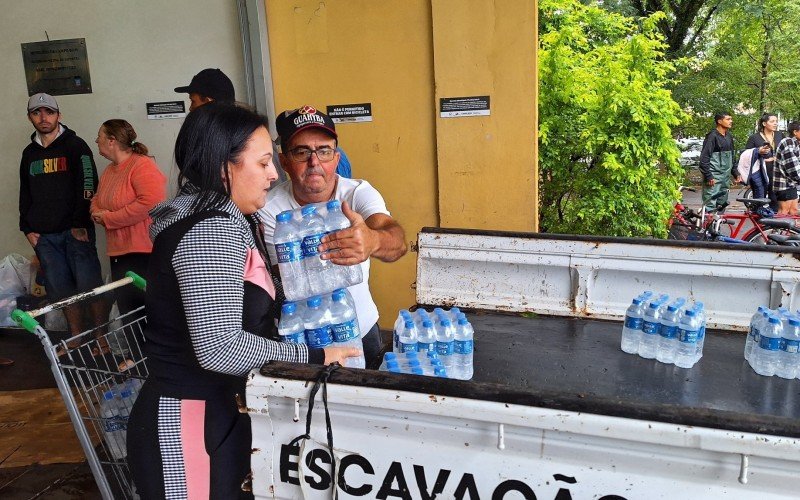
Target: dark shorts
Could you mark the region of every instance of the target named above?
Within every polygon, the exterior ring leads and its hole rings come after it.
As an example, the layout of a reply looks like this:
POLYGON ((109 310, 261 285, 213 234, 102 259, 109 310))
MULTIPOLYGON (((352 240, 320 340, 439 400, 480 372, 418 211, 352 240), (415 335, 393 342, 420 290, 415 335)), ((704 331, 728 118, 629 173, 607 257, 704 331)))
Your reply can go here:
POLYGON ((792 187, 785 190, 780 191, 776 191, 775 194, 777 201, 789 201, 796 200, 798 197, 797 187, 792 187))
POLYGON ((89 242, 76 240, 72 235, 70 230, 58 233, 42 233, 34 250, 44 271, 46 293, 50 300, 59 300, 74 294, 92 289, 103 284, 101 269, 95 244, 93 227, 89 232, 89 242))

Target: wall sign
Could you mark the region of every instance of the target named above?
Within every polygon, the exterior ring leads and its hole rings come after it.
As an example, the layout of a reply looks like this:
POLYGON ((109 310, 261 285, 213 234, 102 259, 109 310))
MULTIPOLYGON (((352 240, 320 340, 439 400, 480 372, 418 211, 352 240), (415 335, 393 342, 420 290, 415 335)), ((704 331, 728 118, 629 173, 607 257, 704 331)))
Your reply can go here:
POLYGON ((372 116, 371 103, 362 103, 358 104, 353 104, 333 105, 327 106, 327 113, 335 123, 368 122, 372 122, 372 116))
POLYGON ((486 96, 478 96, 458 97, 440 98, 440 118, 448 118, 468 116, 490 116, 490 96, 486 96))
POLYGON ((147 117, 149 119, 169 119, 182 118, 186 116, 185 103, 181 100, 179 101, 158 102, 146 103, 147 117))
POLYGON ((85 39, 81 38, 28 43, 21 44, 23 60, 29 95, 43 92, 52 95, 62 95, 92 93, 92 91, 85 39))

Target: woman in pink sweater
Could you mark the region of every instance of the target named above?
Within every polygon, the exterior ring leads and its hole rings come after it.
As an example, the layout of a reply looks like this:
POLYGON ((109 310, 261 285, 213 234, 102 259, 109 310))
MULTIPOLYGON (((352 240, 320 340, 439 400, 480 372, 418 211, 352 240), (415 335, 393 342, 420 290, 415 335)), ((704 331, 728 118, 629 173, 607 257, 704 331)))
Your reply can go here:
MULTIPOLYGON (((103 123, 98 132, 96 142, 101 155, 111 161, 101 175, 97 191, 91 202, 91 214, 93 221, 106 229, 107 251, 110 261, 113 280, 121 279, 128 270, 146 277, 149 256, 153 248, 148 231, 151 221, 148 212, 166 197, 166 178, 148 153, 147 147, 136 140, 137 134, 127 120, 113 119, 103 123)), ((116 297, 120 313, 126 313, 144 304, 144 294, 133 287, 120 288, 116 297)))

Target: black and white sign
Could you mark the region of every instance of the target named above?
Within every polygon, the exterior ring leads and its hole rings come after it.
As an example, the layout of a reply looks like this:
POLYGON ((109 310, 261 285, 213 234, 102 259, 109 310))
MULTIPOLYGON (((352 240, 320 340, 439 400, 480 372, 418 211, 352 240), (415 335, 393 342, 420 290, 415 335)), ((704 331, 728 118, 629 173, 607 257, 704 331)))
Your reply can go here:
POLYGON ((372 122, 372 116, 371 103, 362 103, 358 104, 331 105, 327 106, 327 113, 335 123, 368 122, 372 122))
POLYGON ((186 116, 185 104, 183 100, 179 101, 157 102, 150 103, 146 103, 147 115, 148 119, 169 119, 182 118, 186 116))
POLYGON ((456 97, 440 98, 440 118, 448 118, 468 116, 490 116, 490 96, 486 96, 478 96, 456 97))

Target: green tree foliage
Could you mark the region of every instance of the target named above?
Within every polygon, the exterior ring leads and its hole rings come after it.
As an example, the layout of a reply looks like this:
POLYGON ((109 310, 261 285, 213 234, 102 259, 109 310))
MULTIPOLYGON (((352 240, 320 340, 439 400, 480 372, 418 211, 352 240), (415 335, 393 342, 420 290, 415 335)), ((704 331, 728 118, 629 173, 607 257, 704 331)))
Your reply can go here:
POLYGON ((683 172, 678 162, 679 151, 672 136, 672 128, 679 124, 682 113, 666 88, 673 65, 664 59, 664 45, 656 25, 663 15, 657 14, 640 22, 598 7, 582 5, 578 0, 540 0, 539 94, 540 224, 543 231, 550 232, 644 237, 651 236, 663 237, 683 172))

